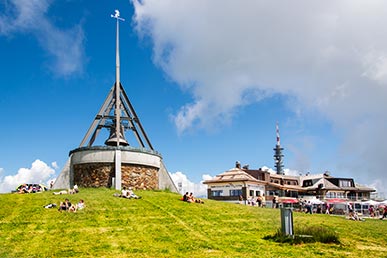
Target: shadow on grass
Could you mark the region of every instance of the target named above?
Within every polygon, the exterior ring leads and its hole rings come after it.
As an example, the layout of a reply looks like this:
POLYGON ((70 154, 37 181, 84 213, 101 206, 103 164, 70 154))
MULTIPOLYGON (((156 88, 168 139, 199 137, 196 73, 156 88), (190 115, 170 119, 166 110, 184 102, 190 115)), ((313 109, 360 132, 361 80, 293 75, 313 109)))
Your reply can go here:
POLYGON ((274 235, 265 236, 263 239, 283 243, 295 244, 310 243, 318 242, 325 243, 340 244, 339 238, 337 233, 327 228, 316 226, 312 226, 314 227, 310 227, 300 228, 294 231, 298 233, 293 236, 289 236, 282 234, 281 229, 278 229, 274 235))

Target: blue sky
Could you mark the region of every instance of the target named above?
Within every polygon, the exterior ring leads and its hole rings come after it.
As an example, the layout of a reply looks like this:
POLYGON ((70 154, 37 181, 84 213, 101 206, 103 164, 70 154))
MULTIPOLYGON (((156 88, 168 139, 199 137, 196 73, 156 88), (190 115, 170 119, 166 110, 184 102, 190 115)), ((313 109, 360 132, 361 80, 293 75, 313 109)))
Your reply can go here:
POLYGON ((234 166, 236 160, 253 168, 266 166, 273 168, 273 148, 275 144, 275 123, 279 122, 282 145, 285 149, 285 168, 292 174, 329 172, 337 177, 353 177, 357 182, 375 187, 385 193, 384 175, 387 141, 384 136, 387 126, 386 107, 387 87, 387 31, 384 26, 387 15, 387 7, 385 1, 342 1, 328 5, 322 1, 298 1, 278 4, 272 1, 246 1, 243 5, 234 1, 170 1, 144 0, 139 2, 121 0, 103 1, 96 5, 93 1, 6 0, 0 3, 0 94, 0 113, 2 117, 0 140, 0 191, 7 191, 14 185, 26 180, 40 180, 47 182, 59 174, 68 157, 68 152, 79 145, 115 80, 115 20, 110 17, 117 8, 126 20, 120 27, 121 81, 155 149, 160 152, 169 171, 178 180, 189 180, 191 185, 199 183, 205 175, 214 176, 234 166))

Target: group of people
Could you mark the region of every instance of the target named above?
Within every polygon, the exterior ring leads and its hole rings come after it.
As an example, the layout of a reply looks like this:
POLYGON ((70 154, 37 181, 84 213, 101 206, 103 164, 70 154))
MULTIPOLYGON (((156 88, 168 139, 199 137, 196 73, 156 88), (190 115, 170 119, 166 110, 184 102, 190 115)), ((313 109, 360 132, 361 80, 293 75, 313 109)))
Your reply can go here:
POLYGON ((32 193, 43 192, 44 189, 38 184, 24 184, 18 187, 17 192, 22 194, 27 193, 32 193))
POLYGON ((375 217, 379 215, 379 214, 383 214, 382 215, 380 218, 382 221, 385 218, 387 218, 387 205, 381 206, 378 208, 377 206, 376 208, 372 205, 371 204, 368 210, 370 215, 370 217, 375 217))
POLYGON ((183 195, 182 200, 183 201, 191 203, 200 203, 204 204, 204 202, 202 200, 198 199, 197 199, 194 197, 192 191, 190 194, 187 192, 183 195))
MULTIPOLYGON (((258 195, 256 199, 252 196, 248 197, 246 200, 246 204, 248 205, 261 207, 265 207, 266 205, 266 200, 264 194, 260 195, 258 195)), ((244 200, 242 195, 239 195, 238 202, 239 200, 239 204, 244 204, 244 200)))
POLYGON ((121 189, 121 194, 118 195, 118 194, 114 196, 125 198, 132 199, 141 199, 141 196, 136 195, 133 191, 131 187, 128 188, 128 189, 125 187, 123 187, 122 191, 121 189))
POLYGON ((60 207, 59 205, 58 211, 63 212, 61 211, 75 212, 79 210, 81 210, 85 208, 85 203, 83 199, 79 199, 81 200, 76 204, 72 204, 67 197, 64 202, 60 202, 60 207))
POLYGON ((54 195, 72 194, 74 194, 79 193, 79 189, 77 185, 74 185, 73 189, 70 188, 70 189, 67 190, 69 191, 63 190, 57 192, 53 192, 54 195))

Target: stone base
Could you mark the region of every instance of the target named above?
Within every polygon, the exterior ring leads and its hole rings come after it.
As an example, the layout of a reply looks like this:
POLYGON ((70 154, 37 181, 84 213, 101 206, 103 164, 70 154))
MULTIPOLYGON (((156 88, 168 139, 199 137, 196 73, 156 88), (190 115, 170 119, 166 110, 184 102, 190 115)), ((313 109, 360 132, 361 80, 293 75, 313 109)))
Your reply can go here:
MULTIPOLYGON (((86 164, 75 164, 73 167, 74 179, 74 183, 81 187, 112 187, 113 179, 115 175, 115 171, 114 164, 110 163, 90 163, 86 164)), ((151 190, 158 189, 159 182, 158 181, 158 169, 153 167, 135 164, 122 164, 121 167, 122 187, 132 187, 136 189, 151 190)))

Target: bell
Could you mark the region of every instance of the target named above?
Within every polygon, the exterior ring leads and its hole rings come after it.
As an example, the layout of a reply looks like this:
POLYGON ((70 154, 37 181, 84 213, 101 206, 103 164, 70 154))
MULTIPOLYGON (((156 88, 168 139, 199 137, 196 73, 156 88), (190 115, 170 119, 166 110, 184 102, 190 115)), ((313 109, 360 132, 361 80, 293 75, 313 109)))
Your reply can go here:
POLYGON ((123 128, 121 125, 121 128, 118 139, 117 139, 115 127, 111 127, 110 129, 110 133, 109 138, 105 141, 105 145, 112 146, 117 146, 117 142, 118 140, 120 146, 128 146, 129 144, 126 140, 123 133, 123 128))

